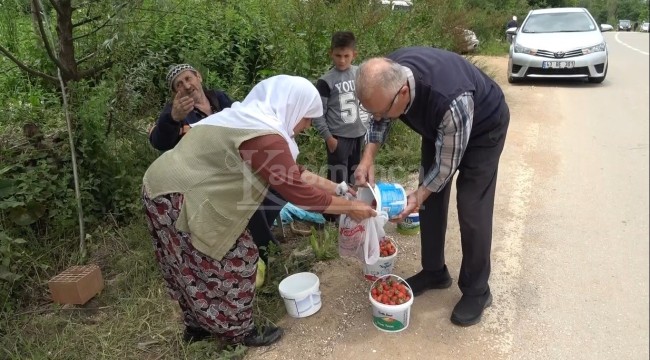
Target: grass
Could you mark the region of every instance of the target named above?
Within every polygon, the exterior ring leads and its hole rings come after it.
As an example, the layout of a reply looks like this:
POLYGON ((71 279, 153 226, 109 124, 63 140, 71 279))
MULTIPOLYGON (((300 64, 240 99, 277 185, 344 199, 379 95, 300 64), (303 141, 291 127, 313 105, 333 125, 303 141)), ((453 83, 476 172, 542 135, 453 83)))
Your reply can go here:
MULTIPOLYGON (((45 290, 46 284, 41 284, 44 298, 34 299, 34 305, 12 314, 4 313, 0 319, 0 328, 3 336, 0 340, 0 359, 84 359, 200 359, 207 358, 228 359, 241 358, 245 352, 245 347, 225 348, 214 342, 200 342, 187 345, 181 339, 183 327, 177 304, 168 297, 154 257, 153 249, 144 222, 136 222, 127 227, 94 233, 91 248, 92 262, 100 264, 105 282, 105 287, 102 293, 83 306, 62 306, 50 303, 45 290)), ((284 305, 277 292, 278 283, 289 274, 309 270, 318 257, 313 252, 309 237, 290 237, 279 246, 270 245, 267 271, 268 277, 262 288, 258 290, 254 305, 255 316, 257 325, 276 322, 285 315, 284 305)), ((329 234, 326 241, 319 241, 322 248, 337 256, 335 228, 325 228, 323 234, 329 234)))
POLYGON ((508 54, 510 44, 506 41, 505 34, 503 39, 493 39, 481 44, 478 55, 493 56, 503 56, 508 54))
POLYGON ((313 227, 311 229, 311 234, 309 237, 310 244, 315 256, 316 260, 321 261, 325 261, 337 258, 338 256, 338 229, 332 225, 326 224, 325 228, 321 231, 318 230, 313 227))

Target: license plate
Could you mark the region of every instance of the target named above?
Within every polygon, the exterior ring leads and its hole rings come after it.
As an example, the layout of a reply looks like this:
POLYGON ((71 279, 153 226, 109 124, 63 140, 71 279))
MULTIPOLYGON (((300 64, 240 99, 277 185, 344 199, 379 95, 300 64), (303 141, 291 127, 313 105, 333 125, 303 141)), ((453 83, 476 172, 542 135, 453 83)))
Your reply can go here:
POLYGON ((570 69, 574 67, 575 62, 573 61, 543 61, 542 64, 542 68, 545 69, 566 69, 564 68, 570 69))

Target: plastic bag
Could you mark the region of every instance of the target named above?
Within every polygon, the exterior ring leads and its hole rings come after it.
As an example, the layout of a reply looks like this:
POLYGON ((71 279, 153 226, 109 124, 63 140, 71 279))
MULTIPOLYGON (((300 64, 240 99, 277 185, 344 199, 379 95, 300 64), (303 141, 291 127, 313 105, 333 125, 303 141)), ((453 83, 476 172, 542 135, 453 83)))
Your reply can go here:
POLYGON ((341 215, 339 223, 339 256, 354 257, 368 264, 373 264, 377 262, 380 256, 380 251, 379 240, 385 236, 384 226, 388 219, 386 214, 382 213, 374 217, 366 219, 358 223, 346 215, 341 215))

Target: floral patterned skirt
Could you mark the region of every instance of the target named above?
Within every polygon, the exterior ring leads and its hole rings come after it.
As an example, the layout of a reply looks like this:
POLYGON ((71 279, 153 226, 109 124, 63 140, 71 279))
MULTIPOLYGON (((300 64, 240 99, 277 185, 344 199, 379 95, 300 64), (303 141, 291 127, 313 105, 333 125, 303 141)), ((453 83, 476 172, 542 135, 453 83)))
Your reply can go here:
POLYGON ((185 325, 206 330, 225 340, 238 341, 254 328, 252 303, 255 293, 255 282, 259 253, 248 230, 244 231, 223 259, 213 259, 198 251, 192 246, 191 234, 176 230, 175 225, 183 200, 183 195, 176 193, 163 195, 151 200, 144 190, 142 197, 150 234, 152 238, 156 256, 170 295, 174 299, 178 301, 182 311, 185 325))

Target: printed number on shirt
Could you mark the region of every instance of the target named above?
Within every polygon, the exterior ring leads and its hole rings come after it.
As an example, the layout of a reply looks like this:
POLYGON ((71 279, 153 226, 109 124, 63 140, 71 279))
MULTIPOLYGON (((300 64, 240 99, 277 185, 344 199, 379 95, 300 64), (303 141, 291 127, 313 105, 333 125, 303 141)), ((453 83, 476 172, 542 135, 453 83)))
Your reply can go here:
POLYGON ((369 113, 359 108, 358 110, 359 114, 359 117, 362 122, 362 123, 367 130, 369 127, 369 122, 371 117, 369 113))
POLYGON ((339 101, 341 109, 341 118, 344 123, 354 123, 359 116, 357 101, 355 97, 354 93, 351 92, 339 94, 339 101))

